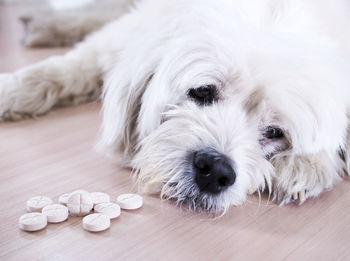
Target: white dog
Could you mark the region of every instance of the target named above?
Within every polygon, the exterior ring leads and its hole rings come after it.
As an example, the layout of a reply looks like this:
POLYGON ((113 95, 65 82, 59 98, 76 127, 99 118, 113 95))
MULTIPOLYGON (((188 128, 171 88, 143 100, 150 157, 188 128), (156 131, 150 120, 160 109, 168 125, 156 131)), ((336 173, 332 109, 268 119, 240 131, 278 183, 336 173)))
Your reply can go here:
POLYGON ((316 196, 347 174, 349 167, 347 128, 350 98, 350 4, 348 0, 163 0, 145 0, 137 3, 131 11, 90 36, 65 56, 56 56, 11 74, 3 74, 0 78, 0 115, 3 120, 14 120, 45 113, 53 107, 84 102, 98 97, 103 79, 103 123, 99 145, 112 151, 122 150, 126 161, 134 170, 142 187, 149 191, 159 191, 164 198, 172 199, 196 209, 219 212, 244 201, 248 192, 269 190, 277 202, 285 203, 298 199, 301 203, 307 198, 316 196))

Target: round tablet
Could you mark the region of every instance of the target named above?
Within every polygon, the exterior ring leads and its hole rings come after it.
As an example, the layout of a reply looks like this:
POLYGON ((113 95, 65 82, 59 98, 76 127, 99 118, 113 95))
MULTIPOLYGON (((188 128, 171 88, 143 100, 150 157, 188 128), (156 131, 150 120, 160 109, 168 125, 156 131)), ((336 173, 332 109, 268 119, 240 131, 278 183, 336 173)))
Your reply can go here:
POLYGON ((90 195, 93 201, 94 205, 97 205, 98 204, 110 202, 110 196, 108 194, 101 192, 93 192, 91 193, 90 194, 90 195))
POLYGON ((64 204, 62 205, 67 205, 68 199, 71 193, 67 193, 62 195, 58 198, 59 203, 64 204))
POLYGON ((27 211, 30 212, 41 212, 43 207, 44 207, 53 203, 52 199, 46 196, 37 196, 29 199, 26 204, 27 206, 27 211))
POLYGON ((103 214, 97 213, 93 214, 91 214, 83 218, 83 228, 88 231, 93 232, 97 232, 105 230, 110 227, 110 218, 107 216, 103 214))
POLYGON ((107 216, 111 219, 116 218, 120 216, 120 207, 118 204, 112 203, 103 203, 96 205, 94 208, 95 212, 103 214, 107 216))
POLYGON ((136 209, 141 207, 143 203, 142 197, 140 195, 136 194, 123 194, 117 197, 117 202, 122 209, 131 210, 136 209))
POLYGON ((36 213, 29 213, 22 215, 19 219, 19 226, 22 230, 29 231, 37 231, 42 229, 46 227, 47 225, 47 218, 44 214, 35 212, 36 213))
POLYGON ((47 221, 50 223, 57 223, 65 221, 68 217, 68 208, 60 204, 53 204, 47 206, 42 209, 42 213, 47 216, 47 221))
POLYGON ((70 214, 74 215, 83 216, 87 214, 92 210, 93 206, 93 202, 91 197, 90 194, 82 191, 77 191, 72 193, 71 193, 68 199, 67 206, 70 213, 70 214))
POLYGON ((88 191, 81 189, 79 189, 74 191, 71 193, 79 192, 90 193, 88 191))

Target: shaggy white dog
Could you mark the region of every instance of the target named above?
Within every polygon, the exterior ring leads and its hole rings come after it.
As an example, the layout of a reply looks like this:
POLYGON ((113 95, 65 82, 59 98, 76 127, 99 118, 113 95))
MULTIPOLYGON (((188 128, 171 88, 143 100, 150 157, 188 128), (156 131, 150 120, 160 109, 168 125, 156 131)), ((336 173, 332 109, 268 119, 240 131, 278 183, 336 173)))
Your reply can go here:
POLYGON ((247 193, 267 189, 272 192, 275 200, 284 203, 297 199, 301 202, 329 188, 349 170, 347 130, 350 99, 350 5, 347 0, 172 0, 145 0, 137 3, 133 10, 89 37, 68 54, 51 58, 13 73, 0 76, 0 116, 4 119, 19 119, 44 113, 54 106, 78 103, 97 98, 103 79, 103 121, 101 137, 99 145, 112 151, 123 150, 126 161, 134 170, 142 187, 148 191, 160 191, 162 196, 197 209, 218 212, 243 202, 247 193))

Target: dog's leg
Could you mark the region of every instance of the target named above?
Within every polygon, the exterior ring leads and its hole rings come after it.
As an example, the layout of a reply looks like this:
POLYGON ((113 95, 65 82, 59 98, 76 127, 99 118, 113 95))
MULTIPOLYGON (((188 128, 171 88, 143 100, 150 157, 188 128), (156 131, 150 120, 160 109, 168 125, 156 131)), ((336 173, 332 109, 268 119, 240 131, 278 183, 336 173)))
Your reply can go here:
POLYGON ((308 198, 317 196, 323 191, 332 187, 335 181, 340 180, 343 173, 344 164, 336 152, 333 159, 325 152, 319 152, 321 153, 310 155, 297 155, 285 156, 272 159, 272 164, 275 166, 276 176, 273 182, 273 199, 282 204, 288 203, 292 201, 297 201, 301 204, 308 198))
POLYGON ((33 65, 24 68, 12 74, 0 74, 0 120, 18 120, 27 117, 31 117, 45 113, 55 106, 73 105, 96 99, 99 95, 101 82, 101 70, 98 65, 98 56, 93 43, 88 42, 82 44, 75 49, 63 56, 55 56, 33 65))

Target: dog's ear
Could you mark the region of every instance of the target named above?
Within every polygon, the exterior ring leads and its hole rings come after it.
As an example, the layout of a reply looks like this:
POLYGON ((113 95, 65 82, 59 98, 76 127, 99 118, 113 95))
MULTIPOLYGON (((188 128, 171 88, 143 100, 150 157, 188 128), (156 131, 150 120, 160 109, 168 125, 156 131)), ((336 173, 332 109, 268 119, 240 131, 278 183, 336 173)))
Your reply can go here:
POLYGON ((99 150, 101 147, 111 153, 118 151, 122 151, 126 160, 130 159, 134 154, 136 149, 135 147, 138 139, 137 126, 138 118, 141 107, 142 97, 153 76, 153 70, 154 66, 149 65, 145 71, 145 67, 140 66, 138 70, 134 70, 123 63, 119 63, 107 76, 104 84, 103 101, 103 120, 100 141, 98 145, 99 150))
POLYGON ((152 83, 155 77, 157 69, 163 56, 164 35, 152 30, 152 37, 150 37, 150 31, 144 29, 149 27, 141 15, 136 15, 137 10, 135 10, 120 19, 114 25, 114 32, 118 37, 113 38, 116 52, 110 53, 106 56, 107 64, 114 65, 110 68, 106 68, 108 72, 104 77, 103 96, 103 119, 100 138, 97 148, 109 152, 113 153, 117 151, 122 151, 126 160, 130 160, 136 152, 138 142, 142 139, 139 124, 140 119, 139 115, 142 110, 142 104, 145 99, 144 93, 152 83))

